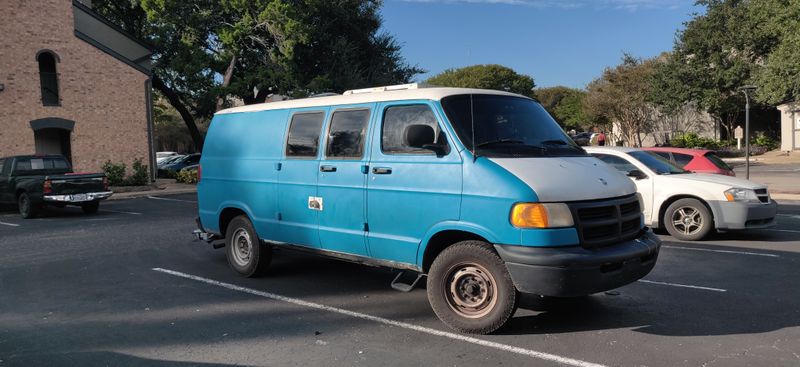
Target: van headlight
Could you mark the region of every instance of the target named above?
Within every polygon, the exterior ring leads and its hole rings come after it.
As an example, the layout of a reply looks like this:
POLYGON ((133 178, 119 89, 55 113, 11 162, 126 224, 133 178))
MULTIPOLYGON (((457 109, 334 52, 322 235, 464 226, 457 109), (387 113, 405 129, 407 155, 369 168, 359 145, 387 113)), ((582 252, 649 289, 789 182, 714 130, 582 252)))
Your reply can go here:
POLYGON ((724 191, 724 195, 727 201, 732 202, 759 202, 758 198, 753 189, 736 188, 732 188, 724 191))
POLYGON ((510 221, 512 225, 518 228, 549 228, 570 227, 574 225, 572 214, 568 206, 562 203, 517 203, 511 208, 510 221))

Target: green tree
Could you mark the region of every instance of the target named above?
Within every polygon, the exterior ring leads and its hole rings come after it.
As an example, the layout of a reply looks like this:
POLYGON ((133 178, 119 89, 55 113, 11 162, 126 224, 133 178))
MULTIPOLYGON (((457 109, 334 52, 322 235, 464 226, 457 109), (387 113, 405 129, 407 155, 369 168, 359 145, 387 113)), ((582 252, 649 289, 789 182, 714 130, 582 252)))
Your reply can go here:
POLYGON ((800 99, 800 0, 761 0, 748 3, 751 18, 750 23, 756 33, 760 35, 755 42, 761 42, 764 56, 763 61, 764 67, 758 69, 754 78, 754 84, 758 85, 757 99, 768 104, 778 104, 788 101, 795 101, 800 99))
POLYGON ((424 70, 406 64, 400 53, 400 46, 391 35, 381 32, 380 0, 97 0, 93 3, 96 10, 131 33, 154 45, 157 65, 154 71, 153 84, 179 113, 198 148, 202 147, 202 135, 194 120, 208 118, 218 109, 226 105, 230 96, 248 104, 263 102, 271 93, 300 97, 319 92, 340 92, 346 89, 383 84, 405 83, 424 70))
POLYGON ((554 119, 566 129, 585 129, 597 123, 584 111, 583 101, 586 95, 585 91, 578 89, 561 86, 554 86, 556 87, 540 88, 535 90, 535 96, 554 119))
POLYGON ((650 81, 654 71, 655 59, 644 60, 625 54, 621 64, 613 68, 606 68, 601 77, 591 82, 587 88, 588 92, 584 102, 588 114, 598 119, 604 119, 618 125, 622 139, 632 146, 641 146, 641 133, 646 133, 656 114, 653 104, 649 102, 648 98, 650 94, 650 81))
POLYGON ((535 84, 534 79, 530 76, 517 73, 513 69, 500 65, 491 64, 487 65, 476 65, 455 69, 449 69, 427 80, 428 84, 447 87, 475 88, 506 91, 532 97, 535 84))

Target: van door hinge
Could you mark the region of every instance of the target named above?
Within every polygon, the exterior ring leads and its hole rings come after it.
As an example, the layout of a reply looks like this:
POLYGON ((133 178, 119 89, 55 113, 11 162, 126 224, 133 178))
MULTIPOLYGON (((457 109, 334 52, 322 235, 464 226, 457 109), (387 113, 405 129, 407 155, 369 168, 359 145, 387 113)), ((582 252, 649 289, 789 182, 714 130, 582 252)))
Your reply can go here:
POLYGON ((361 173, 364 174, 368 174, 369 172, 369 166, 367 165, 361 165, 361 173))
POLYGON ((282 219, 282 214, 279 212, 277 212, 276 215, 276 220, 281 221, 282 219))
POLYGON ((278 171, 280 171, 282 167, 282 163, 275 163, 275 169, 278 171))
POLYGON ((362 228, 363 231, 368 232, 369 230, 369 228, 368 223, 363 223, 362 228))

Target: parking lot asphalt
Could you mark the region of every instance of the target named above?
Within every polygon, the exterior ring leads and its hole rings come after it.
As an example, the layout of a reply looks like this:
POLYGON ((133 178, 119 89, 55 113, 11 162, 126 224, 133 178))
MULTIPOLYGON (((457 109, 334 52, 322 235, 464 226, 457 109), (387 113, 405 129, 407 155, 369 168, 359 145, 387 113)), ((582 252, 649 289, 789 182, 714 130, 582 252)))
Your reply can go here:
POLYGON ((268 275, 254 279, 241 278, 228 269, 224 251, 191 239, 197 207, 194 194, 141 198, 102 203, 99 214, 85 217, 78 208, 52 209, 39 219, 24 220, 10 211, 0 211, 0 357, 0 366, 217 366, 356 365, 379 366, 438 365, 471 366, 504 365, 643 366, 800 366, 800 202, 781 202, 779 225, 774 229, 719 234, 706 241, 691 243, 675 241, 667 235, 656 268, 643 280, 613 291, 575 299, 542 299, 529 295, 509 325, 492 336, 469 336, 451 332, 432 313, 423 286, 407 294, 389 288, 394 272, 283 250, 276 252, 268 275))

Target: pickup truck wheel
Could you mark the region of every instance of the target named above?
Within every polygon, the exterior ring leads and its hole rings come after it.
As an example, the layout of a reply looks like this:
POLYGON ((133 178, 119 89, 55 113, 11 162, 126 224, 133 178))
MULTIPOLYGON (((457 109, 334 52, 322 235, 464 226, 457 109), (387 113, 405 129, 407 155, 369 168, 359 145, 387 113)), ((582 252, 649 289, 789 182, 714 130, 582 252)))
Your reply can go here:
POLYGON ((19 195, 18 200, 18 206, 19 212, 24 219, 28 219, 35 218, 39 213, 40 207, 36 204, 31 201, 30 196, 24 192, 19 195))
POLYGON ((511 318, 516 310, 519 296, 504 262, 493 250, 489 244, 481 241, 463 241, 448 247, 438 255, 431 266, 428 276, 427 292, 429 301, 434 311, 443 322, 452 328, 464 333, 487 334, 498 330, 511 318))
POLYGON ((703 203, 696 199, 687 198, 678 200, 673 203, 666 209, 663 220, 664 226, 671 236, 683 241, 695 241, 700 240, 706 236, 714 227, 713 218, 709 210, 703 203))
POLYGON ((245 216, 236 216, 229 224, 226 231, 225 245, 228 262, 231 268, 244 277, 254 277, 263 274, 268 267, 271 260, 272 251, 270 246, 262 243, 254 229, 249 219, 245 216))
POLYGON ((99 208, 99 201, 93 201, 82 204, 81 206, 83 213, 88 214, 95 214, 98 212, 99 208))

